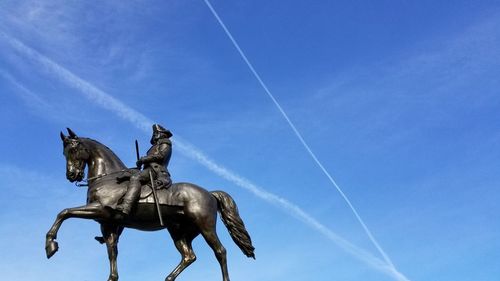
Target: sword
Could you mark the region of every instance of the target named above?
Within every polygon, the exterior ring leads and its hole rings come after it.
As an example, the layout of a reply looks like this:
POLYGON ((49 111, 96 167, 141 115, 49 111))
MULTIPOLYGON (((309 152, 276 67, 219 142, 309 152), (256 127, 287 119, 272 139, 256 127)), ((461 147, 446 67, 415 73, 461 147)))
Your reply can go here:
MULTIPOLYGON (((155 189, 153 176, 151 171, 149 168, 149 173, 151 184, 152 191, 155 204, 158 214, 161 226, 165 226, 164 225, 157 196, 156 189, 155 189)), ((138 161, 140 158, 139 149, 139 145, 137 140, 135 140, 136 156, 138 161)), ((138 167, 139 171, 141 168, 139 165, 138 167)))
MULTIPOLYGON (((135 140, 136 155, 137 161, 140 159, 139 149, 139 145, 137 140, 135 140)), ((136 167, 140 170, 141 167, 140 166, 136 167)))
POLYGON ((154 181, 153 176, 151 170, 149 170, 149 172, 151 184, 152 191, 155 203, 159 218, 161 227, 162 226, 164 226, 162 217, 159 204, 158 201, 156 190, 154 185, 154 181))

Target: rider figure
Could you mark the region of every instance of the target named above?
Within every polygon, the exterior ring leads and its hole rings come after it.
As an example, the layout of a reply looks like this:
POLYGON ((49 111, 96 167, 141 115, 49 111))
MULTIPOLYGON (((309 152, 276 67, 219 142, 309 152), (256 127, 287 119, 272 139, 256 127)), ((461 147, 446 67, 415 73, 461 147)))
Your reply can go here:
POLYGON ((153 133, 151 140, 152 147, 147 151, 147 155, 140 158, 137 162, 137 167, 140 169, 144 164, 144 168, 143 170, 133 174, 130 178, 127 191, 123 198, 122 202, 116 209, 126 215, 130 214, 131 210, 139 198, 142 185, 150 182, 150 171, 152 172, 153 178, 155 181, 155 187, 163 186, 168 188, 172 182, 167 168, 172 152, 172 144, 169 138, 172 136, 172 133, 158 124, 152 125, 153 133))

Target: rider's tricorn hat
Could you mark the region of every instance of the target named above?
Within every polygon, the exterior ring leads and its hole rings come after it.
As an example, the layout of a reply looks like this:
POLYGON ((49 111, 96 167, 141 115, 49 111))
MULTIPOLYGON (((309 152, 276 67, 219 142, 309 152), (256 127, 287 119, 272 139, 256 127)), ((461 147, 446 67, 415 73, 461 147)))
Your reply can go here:
POLYGON ((165 128, 158 124, 155 124, 152 126, 153 130, 153 134, 161 133, 165 135, 168 139, 169 138, 173 135, 170 130, 165 129, 165 128))

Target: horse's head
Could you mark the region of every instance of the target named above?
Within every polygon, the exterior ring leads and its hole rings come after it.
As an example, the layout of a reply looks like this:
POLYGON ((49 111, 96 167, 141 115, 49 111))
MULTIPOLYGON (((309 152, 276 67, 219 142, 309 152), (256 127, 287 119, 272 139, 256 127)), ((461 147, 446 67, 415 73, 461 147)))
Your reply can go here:
POLYGON ((63 146, 64 148, 63 153, 66 159, 66 175, 67 179, 71 182, 79 181, 83 180, 84 176, 84 172, 86 164, 89 159, 90 155, 88 148, 85 147, 81 140, 71 129, 67 128, 69 135, 65 136, 61 131, 60 135, 63 142, 63 146))

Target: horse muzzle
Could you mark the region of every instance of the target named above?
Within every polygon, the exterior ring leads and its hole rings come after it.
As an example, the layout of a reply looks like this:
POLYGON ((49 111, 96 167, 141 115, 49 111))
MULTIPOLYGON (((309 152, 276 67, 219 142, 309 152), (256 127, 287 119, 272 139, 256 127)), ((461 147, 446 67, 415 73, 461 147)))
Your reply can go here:
POLYGON ((81 171, 77 173, 73 171, 66 173, 66 177, 70 182, 81 181, 82 181, 84 177, 84 173, 85 172, 81 171))

